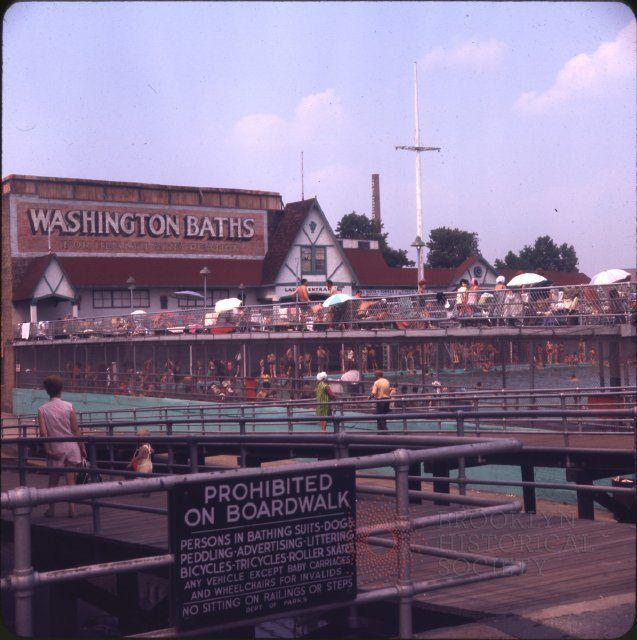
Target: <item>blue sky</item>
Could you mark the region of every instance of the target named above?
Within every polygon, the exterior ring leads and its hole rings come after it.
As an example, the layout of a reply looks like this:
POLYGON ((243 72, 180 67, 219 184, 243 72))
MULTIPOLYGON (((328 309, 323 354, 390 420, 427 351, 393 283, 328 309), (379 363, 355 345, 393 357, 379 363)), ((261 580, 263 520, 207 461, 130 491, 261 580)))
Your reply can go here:
POLYGON ((605 268, 635 266, 636 120, 635 19, 629 7, 615 2, 444 3, 428 2, 220 3, 72 3, 14 3, 3 17, 2 175, 22 174, 280 191, 286 203, 301 199, 300 152, 305 151, 305 197, 315 195, 333 226, 347 212, 371 213, 371 173, 380 173, 382 215, 392 246, 407 248, 416 235, 414 154, 393 149, 397 144, 413 144, 413 61, 418 61, 421 142, 443 150, 422 155, 424 233, 443 225, 478 232, 482 254, 491 262, 545 234, 576 247, 582 270, 590 275, 605 268))

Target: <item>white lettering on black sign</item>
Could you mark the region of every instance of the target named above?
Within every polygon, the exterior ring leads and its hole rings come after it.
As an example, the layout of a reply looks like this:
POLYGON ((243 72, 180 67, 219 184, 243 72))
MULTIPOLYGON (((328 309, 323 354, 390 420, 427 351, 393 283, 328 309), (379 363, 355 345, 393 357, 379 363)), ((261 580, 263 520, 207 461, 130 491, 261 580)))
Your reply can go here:
POLYGON ((227 622, 350 599, 356 596, 355 529, 355 488, 353 467, 326 471, 222 480, 176 486, 170 492, 171 549, 176 558, 173 579, 173 607, 175 624, 180 629, 210 626, 216 623, 227 622))

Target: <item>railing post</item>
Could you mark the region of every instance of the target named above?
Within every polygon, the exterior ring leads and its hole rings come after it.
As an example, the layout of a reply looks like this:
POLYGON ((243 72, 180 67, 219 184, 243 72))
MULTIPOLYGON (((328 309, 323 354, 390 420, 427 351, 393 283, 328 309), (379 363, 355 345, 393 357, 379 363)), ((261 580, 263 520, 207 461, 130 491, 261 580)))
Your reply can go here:
POLYGON ((293 412, 292 407, 289 402, 286 405, 286 413, 288 417, 288 433, 293 433, 293 424, 292 420, 293 412))
MULTIPOLYGON (((22 506, 14 508, 14 566, 12 577, 16 583, 16 588, 14 597, 15 607, 15 625, 17 635, 23 637, 33 637, 33 617, 34 571, 31 556, 31 506, 22 506)), ((29 489, 17 489, 16 492, 27 492, 29 489)))
MULTIPOLYGON (((480 434, 480 420, 479 416, 476 416, 475 421, 475 433, 478 438, 480 434)), ((478 396, 474 396, 474 411, 478 413, 479 407, 479 403, 478 396)))
MULTIPOLYGON (((109 442, 108 449, 110 466, 111 470, 115 470, 114 460, 115 462, 114 449, 112 442, 109 442)), ((107 426, 107 432, 110 439, 114 438, 113 437, 114 431, 114 427, 110 419, 107 426)))
POLYGON ((411 535, 411 526, 409 508, 408 479, 408 469, 407 452, 403 452, 405 457, 396 465, 396 513, 398 529, 397 543, 398 561, 398 577, 397 584, 400 595, 399 600, 399 630, 398 637, 403 638, 411 638, 413 633, 412 620, 412 605, 413 595, 411 591, 413 584, 411 573, 411 557, 410 553, 411 535))
POLYGON ((18 460, 19 482, 21 486, 26 486, 27 483, 26 478, 26 455, 27 445, 19 440, 18 445, 18 460))
POLYGON ((335 457, 339 459, 348 457, 348 445, 344 441, 344 435, 346 430, 344 422, 340 419, 333 417, 333 427, 334 431, 337 435, 335 457))
MULTIPOLYGON (((466 479, 465 458, 461 456, 458 460, 458 465, 459 495, 466 495, 466 479)), ((457 437, 464 437, 465 433, 464 428, 464 416, 461 410, 457 412, 457 437)))
MULTIPOLYGON (((95 498, 91 498, 91 502, 93 526, 93 533, 96 535, 101 533, 101 528, 100 507, 95 503, 95 498)), ((89 461, 92 469, 97 470, 97 457, 96 446, 94 442, 89 442, 88 447, 89 461)))
POLYGON ((403 433, 407 434, 408 432, 408 427, 406 415, 406 402, 404 399, 400 402, 401 406, 403 415, 403 433))
POLYGON ((196 441, 191 441, 189 444, 190 473, 198 473, 198 449, 196 441))
MULTIPOLYGON (((169 443, 168 448, 168 455, 167 459, 168 469, 168 473, 171 474, 173 473, 174 457, 174 452, 172 443, 169 443)), ((173 423, 170 421, 166 421, 166 436, 172 436, 172 429, 173 423)))
MULTIPOLYGON (((536 513, 536 494, 534 486, 523 486, 522 492, 523 490, 524 509, 526 513, 536 513)), ((534 470, 534 466, 531 464, 521 464, 521 477, 523 482, 529 482, 533 483, 535 481, 534 470)))
MULTIPOLYGON (((562 417, 563 436, 564 442, 564 446, 567 447, 569 446, 569 440, 568 427, 566 415, 563 414, 562 417)), ((566 399, 564 393, 560 393, 560 406, 563 413, 566 409, 566 399)))

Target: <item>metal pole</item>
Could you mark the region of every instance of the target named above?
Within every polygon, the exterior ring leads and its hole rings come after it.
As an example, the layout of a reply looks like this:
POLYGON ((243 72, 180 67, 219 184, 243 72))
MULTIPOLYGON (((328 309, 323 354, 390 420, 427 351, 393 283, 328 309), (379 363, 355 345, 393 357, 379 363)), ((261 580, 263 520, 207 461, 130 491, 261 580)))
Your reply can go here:
POLYGON ((599 387, 605 387, 604 370, 604 343, 601 337, 598 341, 598 355, 597 353, 598 361, 599 383, 599 387))
POLYGON ((411 557, 410 553, 411 537, 411 525, 409 509, 408 464, 408 457, 404 456, 402 460, 396 465, 396 511, 398 534, 397 548, 398 558, 398 575, 397 586, 400 594, 399 603, 399 638, 411 638, 413 633, 412 622, 413 581, 411 574, 411 557))
MULTIPOLYGON (((458 457, 458 469, 459 491, 459 495, 466 495, 466 480, 465 457, 458 457)), ((457 412, 457 433, 458 437, 464 437, 464 419, 462 410, 457 412)))
MULTIPOLYGON (((33 618, 32 614, 33 604, 33 590, 34 571, 31 561, 31 531, 30 526, 31 506, 14 508, 14 568, 12 577, 16 582, 16 589, 14 598, 15 606, 15 625, 17 635, 23 637, 33 637, 33 618)), ((25 488, 16 489, 16 493, 29 491, 25 488)))
MULTIPOLYGON (((423 220, 422 203, 421 180, 421 163, 420 152, 416 150, 415 157, 416 185, 416 201, 417 223, 417 236, 423 238, 423 220)), ((418 98, 418 88, 417 63, 414 61, 414 110, 415 144, 416 148, 420 147, 419 109, 418 98)), ((423 279, 423 272, 422 253, 420 249, 417 252, 417 268, 418 280, 423 279)))
POLYGON ((203 303, 204 311, 204 322, 205 320, 205 316, 207 305, 207 275, 204 275, 204 305, 203 303))
MULTIPOLYGON (((92 516, 93 528, 93 532, 96 536, 101 533, 101 525, 100 508, 93 497, 91 500, 92 516)), ((88 442, 88 452, 90 465, 93 469, 97 469, 97 455, 96 444, 93 442, 88 442)))

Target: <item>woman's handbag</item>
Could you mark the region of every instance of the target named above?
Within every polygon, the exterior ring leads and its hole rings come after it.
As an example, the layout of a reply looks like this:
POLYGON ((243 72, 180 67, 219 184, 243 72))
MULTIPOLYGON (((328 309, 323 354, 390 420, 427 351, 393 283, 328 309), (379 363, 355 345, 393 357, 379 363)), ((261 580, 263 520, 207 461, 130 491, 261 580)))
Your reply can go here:
POLYGON ((99 472, 91 466, 91 463, 87 459, 83 458, 80 464, 82 471, 77 472, 75 478, 77 486, 78 485, 93 483, 98 483, 102 482, 102 478, 99 472))

